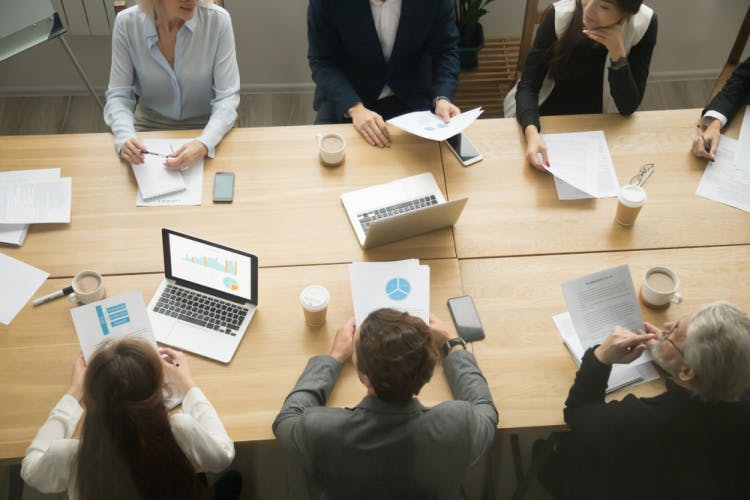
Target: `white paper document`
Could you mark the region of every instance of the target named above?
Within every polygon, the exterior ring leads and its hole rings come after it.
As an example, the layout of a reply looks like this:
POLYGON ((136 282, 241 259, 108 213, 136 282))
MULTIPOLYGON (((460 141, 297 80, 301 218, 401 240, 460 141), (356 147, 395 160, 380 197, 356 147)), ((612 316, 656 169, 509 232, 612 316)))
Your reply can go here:
POLYGON ((71 195, 72 187, 71 178, 0 183, 0 224, 53 223, 69 223, 71 211, 71 195))
MULTIPOLYGON (((8 183, 26 181, 60 179, 60 168, 50 168, 48 169, 18 170, 14 171, 0 172, 0 183, 8 183)), ((19 246, 23 244, 29 228, 29 224, 0 224, 0 244, 19 246)))
POLYGON ((543 135, 546 144, 550 166, 549 170, 554 176, 559 200, 567 200, 589 198, 601 198, 618 196, 619 186, 608 146, 603 131, 585 132, 543 135))
POLYGON ((0 253, 0 323, 8 325, 48 277, 48 273, 33 267, 23 262, 0 253))
POLYGON ((407 132, 430 140, 441 141, 445 140, 461 132, 474 122, 484 111, 480 108, 477 108, 464 112, 451 119, 449 123, 444 123, 443 119, 431 112, 427 111, 414 112, 398 116, 391 119, 387 122, 407 132))
POLYGON ((708 162, 701 180, 696 191, 696 195, 716 201, 750 213, 750 155, 746 161, 736 161, 740 143, 736 140, 722 135, 714 162, 708 162))
MULTIPOLYGON (((178 172, 181 176, 185 189, 145 199, 139 189, 136 201, 136 206, 178 206, 201 205, 202 201, 204 166, 204 160, 200 158, 198 162, 178 172)), ((160 152, 167 155, 193 139, 146 139, 143 144, 149 151, 160 152)), ((165 158, 154 157, 162 164, 165 158)))
POLYGON ((360 325, 372 311, 382 308, 391 308, 401 311, 407 312, 413 316, 421 318, 425 323, 429 325, 430 289, 430 270, 428 265, 420 265, 417 259, 411 259, 402 261, 388 262, 357 262, 349 265, 350 279, 356 326, 360 325))
MULTIPOLYGON (((144 154, 145 161, 141 164, 131 164, 138 185, 139 193, 144 200, 185 190, 186 186, 182 174, 179 170, 171 170, 164 166, 165 157, 159 156, 144 154)), ((147 151, 164 155, 168 155, 178 149, 171 144, 178 142, 164 139, 152 139, 143 141, 147 151)))
POLYGON ((94 352, 102 345, 111 340, 117 340, 127 337, 137 337, 145 339, 156 348, 156 340, 146 310, 141 290, 133 290, 129 292, 71 309, 71 314, 85 360, 88 362, 94 352))
MULTIPOLYGON (((584 350, 603 342, 617 325, 634 332, 644 328, 644 323, 628 265, 623 265, 591 274, 562 284, 562 291, 572 319, 573 324, 584 350)), ((635 362, 636 364, 651 361, 651 355, 646 353, 635 362)))
MULTIPOLYGON (((633 363, 629 364, 613 364, 607 386, 606 393, 613 392, 627 386, 645 382, 659 378, 658 372, 651 363, 646 363, 636 364, 633 363)), ((582 345, 574 327, 570 313, 567 312, 553 316, 553 320, 565 344, 578 365, 580 366, 585 350, 582 345)))

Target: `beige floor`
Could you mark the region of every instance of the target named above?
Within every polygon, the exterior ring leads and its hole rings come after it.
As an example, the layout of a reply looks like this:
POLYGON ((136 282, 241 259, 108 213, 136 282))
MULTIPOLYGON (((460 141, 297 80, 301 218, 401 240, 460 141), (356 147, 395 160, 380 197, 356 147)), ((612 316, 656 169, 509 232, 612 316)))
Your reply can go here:
MULTIPOLYGON (((0 135, 103 132, 108 130, 92 97, 34 97, 0 98, 0 135)), ((294 500, 308 498, 303 472, 290 460, 275 441, 248 445, 238 446, 236 459, 233 468, 243 472, 245 484, 242 499, 280 500, 285 499, 294 500)), ((309 124, 314 120, 311 93, 299 94, 254 94, 242 95, 239 111, 240 126, 279 126, 309 124)), ((466 492, 469 499, 507 499, 511 497, 516 486, 509 436, 502 436, 496 440, 490 453, 469 473, 466 483, 466 492)), ((650 83, 640 109, 653 110, 704 107, 714 82, 707 80, 650 83)), ((520 436, 524 465, 528 464, 531 445, 535 439, 546 436, 542 433, 528 433, 520 436)), ((43 495, 26 486, 23 500, 64 499, 66 495, 43 495)), ((8 469, 0 467, 0 500, 7 499, 8 469)), ((524 498, 532 500, 545 500, 549 497, 535 483, 524 498)), ((499 401, 499 408, 502 413, 502 405, 499 401)))
MULTIPOLYGON (((91 96, 57 97, 10 97, 0 98, 0 135, 71 133, 108 132, 101 113, 91 96)), ((238 112, 241 127, 299 125, 312 123, 315 117, 312 107, 312 93, 286 93, 282 94, 243 94, 238 112)), ((690 80, 692 81, 654 82, 649 84, 640 110, 654 110, 704 107, 713 85, 713 80, 690 80)))

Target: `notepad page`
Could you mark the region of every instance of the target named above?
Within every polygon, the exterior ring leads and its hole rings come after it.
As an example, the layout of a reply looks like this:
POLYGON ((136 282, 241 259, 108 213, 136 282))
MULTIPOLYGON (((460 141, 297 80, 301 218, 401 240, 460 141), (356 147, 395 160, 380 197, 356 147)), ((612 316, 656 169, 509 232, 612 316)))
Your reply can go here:
POLYGON ((181 191, 186 189, 185 183, 179 170, 170 170, 163 166, 163 158, 146 155, 144 163, 140 164, 133 164, 132 168, 135 175, 139 190, 143 198, 147 199, 166 194, 181 191))

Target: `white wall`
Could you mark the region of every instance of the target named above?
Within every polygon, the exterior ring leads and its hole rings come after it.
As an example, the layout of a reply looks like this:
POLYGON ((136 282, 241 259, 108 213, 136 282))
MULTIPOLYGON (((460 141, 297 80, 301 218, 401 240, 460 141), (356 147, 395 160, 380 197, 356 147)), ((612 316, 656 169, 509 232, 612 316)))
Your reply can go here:
MULTIPOLYGON (((225 0, 233 19, 243 91, 301 90, 312 88, 306 57, 306 0, 225 0)), ((653 79, 714 78, 726 59, 750 0, 650 0, 649 4, 657 11, 659 18, 659 38, 652 66, 653 79)), ((52 94, 86 90, 58 41, 50 41, 0 63, 0 94, 52 94)), ((67 37, 82 65, 97 88, 106 89, 110 59, 110 41, 108 37, 67 37)), ((488 35, 520 34, 525 1, 521 0, 495 0, 489 7, 490 13, 482 20, 488 35)))

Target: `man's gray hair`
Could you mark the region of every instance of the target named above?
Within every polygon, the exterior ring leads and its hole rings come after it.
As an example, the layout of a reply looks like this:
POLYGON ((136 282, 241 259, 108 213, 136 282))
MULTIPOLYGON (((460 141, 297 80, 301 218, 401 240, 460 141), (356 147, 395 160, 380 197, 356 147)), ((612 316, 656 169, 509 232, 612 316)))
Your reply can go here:
POLYGON ((687 338, 683 347, 684 355, 684 362, 694 370, 696 376, 693 387, 700 398, 707 401, 735 401, 750 388, 750 318, 736 306, 726 301, 717 301, 703 306, 697 311, 687 329, 687 338))

